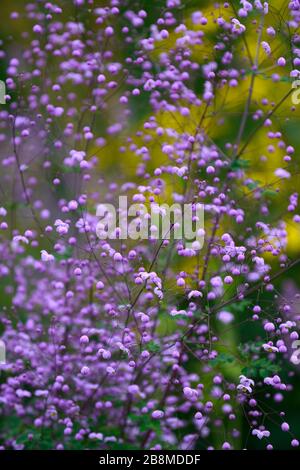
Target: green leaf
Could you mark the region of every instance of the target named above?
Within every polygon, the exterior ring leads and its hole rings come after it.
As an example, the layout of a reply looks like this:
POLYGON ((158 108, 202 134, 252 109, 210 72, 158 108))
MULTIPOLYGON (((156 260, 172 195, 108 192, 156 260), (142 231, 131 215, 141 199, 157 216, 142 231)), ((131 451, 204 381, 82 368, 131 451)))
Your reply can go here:
POLYGON ((54 254, 55 259, 58 261, 65 260, 71 258, 72 256, 73 251, 71 247, 69 246, 65 248, 64 252, 59 254, 59 253, 54 254))

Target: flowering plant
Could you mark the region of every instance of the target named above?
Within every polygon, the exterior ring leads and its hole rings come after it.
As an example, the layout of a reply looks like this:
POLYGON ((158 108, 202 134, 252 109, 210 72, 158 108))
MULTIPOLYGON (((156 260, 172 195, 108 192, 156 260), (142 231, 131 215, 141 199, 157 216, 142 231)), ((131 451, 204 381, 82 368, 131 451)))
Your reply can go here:
MULTIPOLYGON (((283 275, 292 273, 300 263, 291 242, 300 221, 297 187, 299 168, 296 128, 298 89, 293 84, 300 75, 300 1, 267 2, 255 1, 204 2, 200 12, 195 2, 176 0, 154 1, 34 0, 6 8, 9 27, 1 43, 0 58, 5 67, 5 104, 1 104, 0 196, 1 344, 7 355, 0 367, 0 437, 2 449, 225 449, 282 447, 278 432, 286 435, 289 448, 300 444, 283 405, 287 394, 292 392, 298 362, 291 345, 299 338, 298 289, 280 284, 283 275), (196 211, 200 204, 204 212, 204 226, 196 229, 203 243, 171 237, 179 226, 175 216, 158 237, 156 225, 150 225, 147 239, 139 237, 139 229, 149 223, 148 207, 164 218, 162 204, 191 205, 191 222, 200 221, 196 211), (135 210, 131 215, 136 237, 123 237, 117 221, 111 238, 99 237, 98 204, 116 205, 119 197, 125 195, 135 210), (14 49, 12 39, 21 45, 14 49)), ((102 220, 101 234, 107 226, 102 220)))

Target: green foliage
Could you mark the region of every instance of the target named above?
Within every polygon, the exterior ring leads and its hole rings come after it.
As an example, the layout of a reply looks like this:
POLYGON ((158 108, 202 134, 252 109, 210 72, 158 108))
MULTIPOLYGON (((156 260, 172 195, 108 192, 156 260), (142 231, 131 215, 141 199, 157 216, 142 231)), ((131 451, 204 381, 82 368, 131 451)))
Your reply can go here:
POLYGON ((231 164, 231 166, 232 170, 236 170, 248 168, 250 167, 250 161, 245 159, 239 158, 240 159, 235 159, 231 164))
POLYGON ((219 365, 222 364, 229 364, 235 362, 236 360, 234 356, 230 354, 225 353, 221 353, 215 358, 209 361, 209 363, 213 366, 219 365))
POLYGON ((258 188, 261 183, 261 181, 257 180, 256 180, 249 182, 247 185, 248 189, 250 190, 254 190, 258 188))
POLYGON ((244 313, 247 308, 251 305, 251 302, 247 300, 244 300, 240 301, 231 305, 230 305, 229 309, 232 313, 237 314, 244 313))
POLYGON ((154 431, 158 437, 162 434, 161 425, 159 420, 155 420, 148 415, 138 415, 131 413, 129 416, 130 420, 137 424, 141 432, 146 432, 150 430, 154 431))
POLYGON ((151 352, 156 353, 160 352, 161 349, 159 343, 158 345, 155 341, 151 341, 147 343, 147 349, 151 352))
POLYGON ((266 358, 261 358, 251 362, 251 365, 247 366, 242 369, 242 373, 248 377, 253 378, 265 378, 265 377, 279 373, 280 369, 279 365, 273 363, 266 358))
POLYGON ((268 197, 274 197, 278 195, 278 194, 275 190, 269 189, 265 189, 262 194, 263 196, 268 197))
POLYGON ((263 342, 261 341, 248 341, 247 343, 241 344, 238 347, 238 349, 240 353, 243 357, 248 357, 249 355, 249 353, 258 353, 260 350, 262 346, 263 342))

